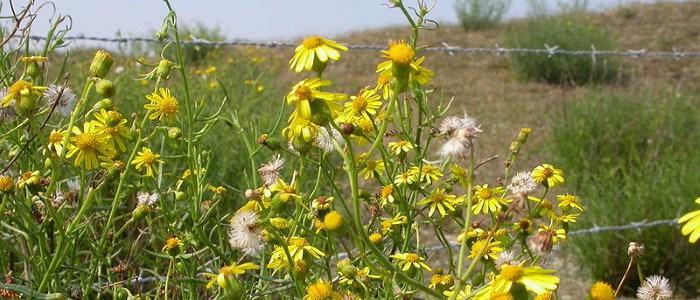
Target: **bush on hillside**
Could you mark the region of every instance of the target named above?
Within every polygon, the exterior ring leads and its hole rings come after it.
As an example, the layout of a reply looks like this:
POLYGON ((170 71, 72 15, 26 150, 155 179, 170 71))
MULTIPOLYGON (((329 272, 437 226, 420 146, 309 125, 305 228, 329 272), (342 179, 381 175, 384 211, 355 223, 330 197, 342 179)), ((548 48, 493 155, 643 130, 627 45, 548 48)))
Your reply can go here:
MULTIPOLYGON (((572 50, 591 50, 593 45, 597 50, 606 50, 615 49, 615 41, 605 29, 595 25, 586 19, 575 14, 563 15, 533 19, 523 23, 515 25, 507 31, 504 38, 506 46, 514 48, 542 48, 546 45, 552 47, 557 46, 561 49, 572 50)), ((542 81, 555 84, 571 84, 602 83, 615 81, 618 77, 619 62, 614 58, 598 56, 594 59, 590 56, 540 55, 522 54, 514 53, 511 57, 511 68, 521 76, 526 79, 542 81)))
POLYGON ((510 0, 496 0, 492 1, 472 0, 458 0, 456 3, 455 8, 461 26, 467 31, 480 29, 489 27, 501 21, 502 17, 507 11, 510 5, 510 0))

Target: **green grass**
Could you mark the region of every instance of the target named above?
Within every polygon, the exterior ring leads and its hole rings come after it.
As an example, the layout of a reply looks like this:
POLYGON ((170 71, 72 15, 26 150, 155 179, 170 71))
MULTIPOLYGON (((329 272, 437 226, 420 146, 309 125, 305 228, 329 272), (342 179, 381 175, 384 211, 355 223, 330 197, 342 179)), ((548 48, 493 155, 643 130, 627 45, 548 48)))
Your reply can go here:
MULTIPOLYGON (((642 220, 673 219, 691 208, 692 202, 700 193, 700 174, 697 169, 700 164, 700 120, 698 95, 689 95, 640 93, 640 95, 603 92, 594 92, 567 107, 566 116, 556 121, 550 146, 557 164, 567 171, 568 186, 584 200, 586 212, 576 227, 585 228, 594 226, 619 225, 642 220)), ((661 274, 670 278, 678 293, 697 296, 700 285, 700 252, 683 237, 676 226, 663 226, 646 229, 610 232, 573 238, 574 250, 581 266, 595 279, 617 284, 628 262, 626 251, 628 242, 642 242, 647 248, 640 262, 646 275, 661 274)), ((629 294, 639 281, 633 275, 625 291, 629 294)))
POLYGON ((455 9, 460 24, 466 31, 477 30, 490 27, 500 22, 503 16, 507 11, 510 6, 510 0, 496 0, 492 1, 472 0, 458 0, 455 5, 455 9))

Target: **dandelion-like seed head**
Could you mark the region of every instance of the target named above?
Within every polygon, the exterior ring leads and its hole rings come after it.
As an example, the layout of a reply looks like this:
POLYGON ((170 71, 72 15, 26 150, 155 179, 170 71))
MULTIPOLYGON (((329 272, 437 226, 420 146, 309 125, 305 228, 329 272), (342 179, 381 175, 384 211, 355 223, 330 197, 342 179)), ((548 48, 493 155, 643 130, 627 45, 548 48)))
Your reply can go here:
POLYGON ((158 193, 152 192, 153 193, 145 192, 139 192, 138 191, 137 196, 138 205, 141 205, 150 207, 152 206, 158 201, 160 197, 158 193))
POLYGON ((641 300, 663 300, 670 299, 673 295, 672 289, 668 279, 662 276, 653 275, 648 277, 647 277, 637 291, 637 297, 641 300))
POLYGON ((511 183, 508 188, 512 193, 517 194, 526 194, 532 192, 537 186, 532 177, 530 172, 519 172, 512 178, 511 183))
POLYGON ((272 185, 280 177, 280 173, 285 163, 285 159, 278 154, 271 158, 268 162, 260 167, 258 171, 266 186, 272 185))
POLYGON ((252 255, 257 253, 263 249, 264 245, 264 241, 262 233, 262 228, 258 225, 259 217, 255 212, 247 210, 241 210, 234 215, 230 221, 229 242, 232 247, 240 250, 252 255))
POLYGON ((43 95, 47 100, 48 105, 51 106, 56 105, 56 111, 63 116, 69 116, 73 109, 74 109, 76 96, 70 88, 66 86, 51 84, 47 88, 43 95))
POLYGON ((516 254, 512 251, 503 251, 505 252, 501 252, 495 262, 496 266, 500 268, 501 267, 507 265, 516 265, 517 263, 516 258, 516 254))
POLYGON ((415 51, 406 42, 402 41, 401 42, 393 43, 389 46, 389 49, 385 52, 387 58, 391 60, 393 64, 400 66, 408 66, 413 60, 415 56, 415 51))

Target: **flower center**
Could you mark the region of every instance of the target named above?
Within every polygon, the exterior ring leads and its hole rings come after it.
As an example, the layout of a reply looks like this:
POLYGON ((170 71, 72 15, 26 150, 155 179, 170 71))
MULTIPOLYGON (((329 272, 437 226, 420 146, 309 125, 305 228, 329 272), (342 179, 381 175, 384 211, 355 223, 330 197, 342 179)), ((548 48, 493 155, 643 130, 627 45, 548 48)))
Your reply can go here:
POLYGON ((371 160, 369 161, 367 161, 367 169, 372 170, 374 170, 375 169, 377 165, 375 161, 371 160))
POLYGON ((384 73, 379 76, 377 80, 377 85, 379 86, 383 86, 387 84, 391 81, 392 77, 389 73, 384 73))
POLYGON ((159 104, 159 109, 162 113, 169 114, 173 114, 177 113, 179 109, 179 105, 177 101, 173 98, 164 98, 159 104))
POLYGON ((507 265, 506 265, 501 268, 501 276, 507 280, 512 282, 516 281, 521 278, 524 272, 523 268, 519 266, 507 265))
POLYGON ((142 155, 142 159, 144 163, 145 164, 150 165, 156 162, 157 158, 156 155, 150 152, 144 152, 142 155))
POLYGON ((509 293, 498 293, 500 294, 495 294, 490 297, 490 300, 513 300, 513 298, 511 294, 509 293))
POLYGON ((478 190, 478 197, 482 199, 488 199, 492 197, 492 193, 490 189, 486 188, 485 188, 478 190))
POLYGON ((418 262, 420 261, 420 257, 417 254, 411 253, 407 255, 406 256, 406 261, 413 263, 418 262))
POLYGON ((295 239, 291 241, 291 244, 296 247, 298 248, 302 248, 306 246, 307 244, 306 240, 302 238, 298 238, 300 239, 295 239))
POLYGON ((323 283, 318 283, 311 285, 308 289, 308 295, 309 299, 315 300, 319 300, 326 299, 330 298, 332 293, 332 288, 329 284, 323 283))
POLYGON ((364 97, 359 96, 354 99, 353 98, 352 104, 353 108, 356 112, 360 112, 364 111, 367 106, 367 102, 364 97))
POLYGON ((59 132, 52 132, 49 136, 49 142, 52 143, 58 143, 62 141, 64 136, 63 133, 59 132))
POLYGON ((391 46, 388 51, 388 56, 391 61, 395 64, 402 66, 407 66, 412 62, 415 55, 415 51, 411 47, 404 43, 398 43, 391 46))
POLYGON ((298 100, 311 100, 313 96, 313 92, 312 91, 308 86, 302 85, 303 86, 299 86, 295 91, 295 95, 300 99, 298 100))
POLYGON ((87 131, 76 136, 75 140, 76 142, 76 146, 82 151, 94 151, 98 148, 99 142, 96 135, 87 131))
POLYGON ((313 49, 322 45, 323 45, 323 40, 318 36, 309 36, 311 37, 307 37, 302 43, 305 48, 309 49, 313 49))
POLYGON ((384 199, 385 198, 389 196, 393 193, 393 188, 390 186, 384 186, 381 191, 381 195, 384 199))
POLYGON ((544 177, 549 178, 554 175, 554 171, 553 169, 549 167, 545 167, 542 173, 544 177))

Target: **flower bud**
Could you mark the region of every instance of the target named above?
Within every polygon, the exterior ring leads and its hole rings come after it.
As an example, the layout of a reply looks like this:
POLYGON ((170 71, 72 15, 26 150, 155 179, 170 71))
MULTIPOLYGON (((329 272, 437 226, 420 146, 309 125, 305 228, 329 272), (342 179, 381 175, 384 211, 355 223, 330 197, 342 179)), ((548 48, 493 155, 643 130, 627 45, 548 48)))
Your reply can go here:
POLYGON ((643 254, 645 247, 644 249, 644 245, 636 243, 637 242, 630 242, 628 248, 628 255, 637 257, 643 254))
POLYGON ((288 227, 288 223, 286 219, 284 218, 276 217, 270 219, 270 224, 277 229, 282 230, 287 228, 288 227))
POLYGON ((306 141, 302 138, 301 137, 297 137, 292 140, 292 147, 301 154, 303 155, 310 151, 313 145, 310 141, 306 141))
POLYGON ((170 75, 173 65, 171 61, 166 59, 162 59, 159 63, 156 69, 156 74, 158 78, 163 79, 168 79, 170 75))
POLYGON ((41 74, 41 68, 37 62, 35 61, 31 61, 33 62, 29 62, 26 67, 26 74, 31 77, 34 78, 38 78, 41 74))
POLYGON ((15 103, 15 110, 20 116, 27 117, 31 116, 38 108, 37 103, 37 97, 33 95, 29 94, 23 94, 18 97, 15 103))
POLYGON ((95 85, 95 89, 98 94, 103 97, 108 98, 112 97, 115 93, 115 89, 114 85, 110 80, 104 79, 99 79, 95 85))
POLYGON ((134 220, 138 220, 145 215, 145 213, 149 212, 150 210, 150 208, 148 206, 144 205, 137 205, 132 212, 132 217, 134 220))
POLYGON ((113 108, 113 102, 110 98, 106 98, 101 100, 96 103, 95 104, 92 109, 95 111, 98 111, 102 109, 108 110, 113 108))
POLYGON ((517 139, 520 144, 525 143, 532 129, 530 128, 521 128, 521 129, 518 135, 517 139))
POLYGON ((102 78, 106 76, 110 69, 113 63, 112 55, 105 50, 101 49, 96 52, 92 62, 89 69, 89 76, 93 77, 102 78))
POLYGON ((171 139, 179 139, 182 135, 182 131, 180 128, 176 127, 170 127, 168 130, 168 137, 171 139))
POLYGON ((354 128, 353 124, 349 123, 341 123, 339 126, 341 130, 341 133, 345 135, 350 135, 354 132, 354 128))
POLYGON ((184 192, 180 191, 176 191, 175 194, 175 198, 178 202, 179 201, 185 200, 186 194, 184 192))
POLYGON ((350 260, 346 258, 342 260, 337 263, 338 272, 344 276, 348 278, 353 278, 357 273, 357 268, 352 264, 350 260))
POLYGON ((51 158, 47 157, 44 161, 44 165, 46 169, 51 169, 53 166, 53 160, 52 162, 51 158))
POLYGON ((372 233, 369 237, 370 242, 376 245, 377 244, 381 243, 383 238, 381 234, 379 233, 372 233))
POLYGON ((158 41, 161 42, 166 41, 164 40, 168 39, 169 35, 166 29, 161 29, 163 30, 157 31, 155 35, 158 41))

